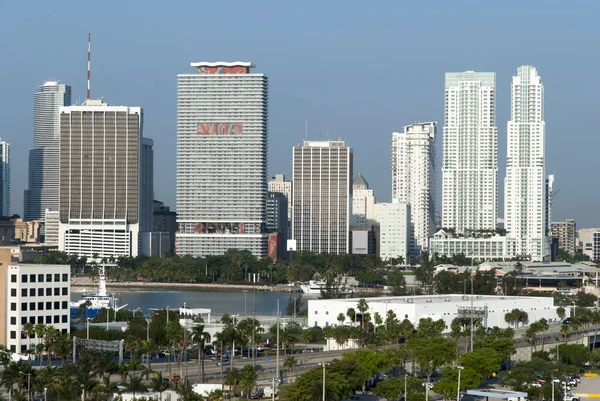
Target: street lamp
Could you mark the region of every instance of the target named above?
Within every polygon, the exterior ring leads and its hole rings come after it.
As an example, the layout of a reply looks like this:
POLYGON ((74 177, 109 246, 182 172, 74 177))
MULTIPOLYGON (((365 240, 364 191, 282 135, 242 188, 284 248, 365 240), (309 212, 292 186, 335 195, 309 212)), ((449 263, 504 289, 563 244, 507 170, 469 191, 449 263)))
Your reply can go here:
POLYGON ((31 377, 31 373, 18 372, 22 375, 26 375, 28 378, 28 395, 27 399, 30 400, 31 398, 31 385, 30 381, 31 377))
POLYGON ((47 387, 44 387, 44 401, 47 401, 47 387))
POLYGON ((85 388, 83 384, 81 384, 82 393, 81 397, 81 401, 85 401, 85 388))
POLYGON ((557 379, 553 379, 551 385, 552 383, 552 401, 554 401, 555 397, 555 383, 557 383, 560 381, 557 379))
POLYGON ((90 338, 90 319, 88 316, 87 321, 87 340, 91 339, 90 338))
POLYGON ((458 367, 457 365, 458 373, 458 378, 457 395, 457 401, 460 401, 460 388, 461 370, 465 369, 464 368, 464 367, 459 365, 458 367))
POLYGON ((326 365, 329 365, 329 363, 323 362, 322 363, 318 363, 323 366, 323 379, 322 396, 322 400, 325 401, 326 399, 326 365))
POLYGON ((405 373, 404 388, 404 401, 408 401, 407 386, 407 379, 408 375, 406 374, 405 373))

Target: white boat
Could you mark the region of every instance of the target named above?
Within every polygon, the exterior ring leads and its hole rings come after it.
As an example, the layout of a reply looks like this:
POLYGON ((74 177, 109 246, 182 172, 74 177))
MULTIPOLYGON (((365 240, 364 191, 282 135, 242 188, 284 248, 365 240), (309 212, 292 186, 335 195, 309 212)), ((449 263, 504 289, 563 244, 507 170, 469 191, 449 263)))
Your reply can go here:
POLYGON ((97 293, 93 294, 88 294, 84 292, 81 296, 81 299, 70 303, 70 306, 72 314, 76 312, 81 306, 89 301, 89 304, 86 308, 86 317, 95 317, 101 309, 106 309, 106 308, 119 310, 128 305, 123 305, 119 307, 116 306, 116 300, 113 295, 107 294, 106 284, 105 267, 100 265, 99 270, 99 284, 97 293))
MULTIPOLYGON (((326 290, 327 284, 325 281, 315 280, 311 280, 307 283, 301 283, 300 287, 303 293, 309 295, 321 295, 321 290, 326 290)), ((353 292, 351 288, 347 286, 345 282, 339 282, 341 292, 346 295, 353 292)))

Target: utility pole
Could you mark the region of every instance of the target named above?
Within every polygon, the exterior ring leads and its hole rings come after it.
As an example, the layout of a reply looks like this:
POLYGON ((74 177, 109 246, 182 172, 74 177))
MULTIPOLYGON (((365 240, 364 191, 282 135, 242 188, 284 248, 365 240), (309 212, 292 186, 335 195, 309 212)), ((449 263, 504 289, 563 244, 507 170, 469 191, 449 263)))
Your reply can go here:
POLYGON ((474 334, 474 325, 473 316, 474 312, 473 305, 474 291, 473 289, 474 275, 471 271, 471 309, 470 318, 471 332, 470 345, 470 349, 471 353, 473 352, 474 334))
POLYGON ((280 325, 280 301, 281 300, 277 299, 277 318, 276 322, 277 328, 276 333, 276 377, 274 380, 274 385, 273 398, 274 400, 275 389, 277 389, 280 376, 279 353, 280 343, 279 345, 280 325))
POLYGON ((256 341, 255 332, 256 310, 256 291, 255 287, 256 281, 256 273, 254 273, 253 276, 253 309, 252 332, 252 343, 253 347, 252 352, 252 364, 254 368, 256 365, 256 341))

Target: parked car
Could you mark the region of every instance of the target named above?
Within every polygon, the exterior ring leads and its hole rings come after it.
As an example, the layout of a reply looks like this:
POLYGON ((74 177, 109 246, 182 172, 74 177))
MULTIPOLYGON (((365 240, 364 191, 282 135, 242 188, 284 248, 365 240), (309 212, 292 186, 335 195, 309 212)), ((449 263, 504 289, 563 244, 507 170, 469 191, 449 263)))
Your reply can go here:
POLYGON ((170 381, 179 381, 181 380, 181 376, 178 374, 172 374, 170 379, 172 380, 170 381))

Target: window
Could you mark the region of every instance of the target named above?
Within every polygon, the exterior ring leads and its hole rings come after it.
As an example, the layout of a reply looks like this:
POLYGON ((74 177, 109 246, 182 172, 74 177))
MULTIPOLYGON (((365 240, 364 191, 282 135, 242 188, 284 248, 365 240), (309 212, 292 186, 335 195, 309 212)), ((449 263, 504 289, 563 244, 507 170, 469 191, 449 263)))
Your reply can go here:
POLYGON ((62 323, 67 323, 67 320, 68 316, 66 315, 62 315, 62 323))
POLYGON ((52 308, 52 302, 46 302, 46 310, 51 310, 52 308))
POLYGON ((21 281, 22 283, 26 283, 29 281, 27 280, 28 278, 26 274, 22 274, 22 278, 21 281))
POLYGON ((11 288, 11 297, 16 297, 17 295, 17 291, 14 287, 12 290, 11 288))
POLYGON ((21 292, 21 296, 23 297, 27 297, 27 295, 28 293, 26 288, 22 288, 21 292))
POLYGON ((46 296, 51 296, 52 294, 52 289, 50 288, 46 288, 46 296))
POLYGON ((27 311, 27 303, 22 303, 21 306, 21 311, 27 311))
POLYGON ((36 281, 36 275, 34 274, 30 274, 29 279, 31 283, 35 283, 36 281))
POLYGON ((64 309, 68 309, 68 303, 67 301, 63 301, 62 303, 62 307, 63 311, 64 309))
POLYGON ((12 274, 11 277, 11 281, 12 283, 16 283, 17 281, 17 276, 16 274, 12 274))
POLYGON ((44 310, 44 303, 42 302, 38 302, 38 307, 37 305, 38 310, 44 310))
POLYGON ((46 274, 46 282, 52 282, 52 274, 46 274))
POLYGON ((43 324, 43 316, 38 316, 37 319, 37 323, 39 324, 43 324))
POLYGON ((30 316, 29 318, 29 322, 32 324, 35 324, 35 316, 30 316))
POLYGON ((10 322, 11 325, 16 325, 16 317, 12 316, 14 317, 11 317, 10 322))
POLYGON ((56 287, 55 289, 54 287, 54 294, 55 296, 59 296, 60 294, 60 288, 56 287))
POLYGON ((47 324, 51 324, 52 322, 52 317, 48 315, 45 318, 45 323, 47 324))
POLYGON ((59 323, 60 321, 60 315, 54 315, 54 323, 59 323))
POLYGON ((68 295, 68 289, 67 287, 63 287, 62 290, 62 294, 63 296, 68 295))
POLYGON ((16 331, 11 331, 10 334, 10 338, 12 339, 16 339, 16 331))
POLYGON ((318 315, 318 311, 315 310, 315 313, 313 314, 318 315))
POLYGON ((30 302, 29 307, 29 308, 31 311, 35 311, 37 309, 35 308, 36 306, 35 302, 30 302))
POLYGON ((39 288, 38 291, 38 296, 40 296, 40 297, 44 295, 44 290, 43 288, 39 288))
POLYGON ((62 275, 62 281, 64 282, 68 282, 68 275, 69 274, 65 273, 63 274, 62 275))
POLYGON ((59 282, 60 280, 60 274, 54 274, 54 280, 55 282, 59 282))
POLYGON ((35 297, 36 293, 36 289, 35 288, 31 288, 29 292, 30 297, 35 297))
POLYGON ((59 301, 55 301, 54 304, 54 308, 55 310, 59 310, 60 309, 60 305, 59 301))
POLYGON ((38 282, 42 283, 43 281, 44 283, 44 275, 42 274, 38 274, 38 282))

